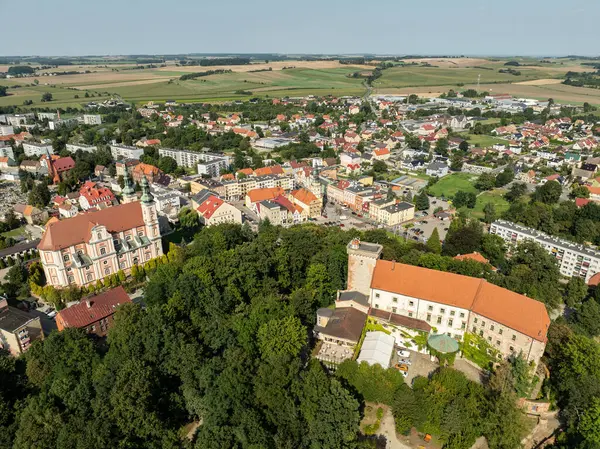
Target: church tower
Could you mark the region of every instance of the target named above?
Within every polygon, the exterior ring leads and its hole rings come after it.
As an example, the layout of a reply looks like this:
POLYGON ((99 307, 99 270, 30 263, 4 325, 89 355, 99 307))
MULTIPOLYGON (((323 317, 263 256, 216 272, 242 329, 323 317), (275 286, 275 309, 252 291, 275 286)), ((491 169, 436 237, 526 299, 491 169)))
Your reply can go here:
POLYGON ((358 238, 354 238, 347 246, 348 260, 348 274, 347 289, 351 291, 357 291, 369 296, 371 282, 376 264, 382 252, 383 248, 380 244, 361 242, 358 238))
POLYGON ((143 220, 145 224, 147 237, 152 243, 152 248, 153 258, 162 255, 162 248, 159 224, 156 206, 153 195, 150 191, 150 187, 146 177, 143 177, 141 181, 142 194, 140 204, 142 211, 143 220))
POLYGON ((124 187, 122 193, 122 204, 130 203, 137 200, 137 196, 133 187, 131 179, 128 172, 127 168, 125 168, 124 179, 124 187))

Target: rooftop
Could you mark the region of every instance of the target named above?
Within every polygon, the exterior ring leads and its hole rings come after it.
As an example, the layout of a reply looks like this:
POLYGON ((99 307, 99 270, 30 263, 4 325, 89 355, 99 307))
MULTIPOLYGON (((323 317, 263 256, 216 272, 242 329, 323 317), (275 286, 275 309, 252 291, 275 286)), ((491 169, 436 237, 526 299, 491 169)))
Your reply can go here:
POLYGON ((326 326, 325 327, 315 326, 315 331, 319 332, 326 335, 338 338, 349 340, 355 342, 359 342, 367 318, 367 314, 354 308, 340 308, 334 310, 326 326))
POLYGON ((92 296, 82 300, 81 302, 59 312, 57 319, 61 319, 65 327, 73 327, 82 328, 114 314, 117 307, 122 304, 131 302, 131 300, 123 288, 120 286, 95 296, 92 296))
POLYGON ((12 307, 7 306, 0 309, 0 329, 12 333, 25 326, 29 322, 38 318, 28 313, 12 307))

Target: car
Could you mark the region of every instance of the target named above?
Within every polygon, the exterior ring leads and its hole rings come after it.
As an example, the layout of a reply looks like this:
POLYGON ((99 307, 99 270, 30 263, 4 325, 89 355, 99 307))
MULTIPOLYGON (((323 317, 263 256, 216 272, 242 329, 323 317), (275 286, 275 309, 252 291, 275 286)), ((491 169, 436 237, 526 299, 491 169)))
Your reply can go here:
POLYGON ((342 223, 340 223, 339 225, 340 227, 344 227, 346 226, 342 223))
POLYGON ((405 379, 408 375, 408 371, 400 371, 402 374, 405 379))
POLYGON ((325 214, 321 215, 325 218, 327 218, 329 217, 325 214))
POLYGON ((411 354, 409 351, 403 348, 402 348, 398 350, 397 353, 398 356, 404 358, 410 358, 411 354))
POLYGON ((427 220, 424 220, 420 223, 425 224, 429 223, 428 222, 427 220))
POLYGON ((359 214, 356 215, 360 218, 364 217, 363 216, 363 215, 359 213, 359 214))
POLYGON ((432 204, 437 204, 437 201, 433 201, 432 204))
POLYGON ((408 366, 403 364, 397 363, 394 367, 398 370, 407 372, 409 368, 408 366))
POLYGON ((417 241, 420 239, 416 236, 414 236, 411 238, 417 241))
POLYGON ((403 358, 405 359, 399 359, 398 363, 410 366, 413 363, 409 360, 411 359, 403 358))

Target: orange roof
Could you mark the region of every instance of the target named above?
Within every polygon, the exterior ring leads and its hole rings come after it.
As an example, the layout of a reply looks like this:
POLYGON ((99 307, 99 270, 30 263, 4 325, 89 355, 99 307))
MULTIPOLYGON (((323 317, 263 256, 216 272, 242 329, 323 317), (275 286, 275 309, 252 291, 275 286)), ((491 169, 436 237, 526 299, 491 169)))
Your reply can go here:
POLYGON ((156 167, 152 165, 143 163, 140 163, 134 167, 133 170, 134 173, 138 173, 140 172, 144 174, 145 175, 158 175, 161 171, 156 167))
POLYGON ((546 341, 546 334, 550 321, 545 306, 540 302, 489 283, 486 280, 383 260, 378 260, 372 277, 371 288, 395 293, 470 310, 540 341, 546 341))
POLYGON ((275 187, 273 188, 263 188, 255 189, 248 191, 247 195, 252 203, 254 203, 266 200, 271 200, 281 195, 285 195, 285 191, 280 187, 275 187))
POLYGON ((317 201, 317 197, 310 191, 302 188, 291 192, 291 195, 298 201, 304 204, 309 205, 312 201, 317 201))
POLYGON ((384 149, 375 149, 374 152, 375 155, 380 156, 388 154, 390 154, 390 150, 386 148, 382 148, 384 149))
POLYGON ((232 174, 225 174, 221 176, 221 180, 234 180, 235 178, 236 177, 232 174))
POLYGON ((590 193, 591 194, 599 195, 600 193, 600 187, 596 187, 586 186, 586 187, 590 193))
POLYGON ((590 286, 598 286, 600 283, 600 273, 596 273, 588 280, 587 285, 590 286))
POLYGON ((237 173, 241 173, 248 176, 252 175, 254 172, 252 168, 245 168, 237 171, 237 173))
POLYGON ((84 242, 89 241, 91 229, 97 224, 105 226, 109 232, 114 233, 136 228, 140 226, 144 226, 140 203, 138 202, 123 204, 101 210, 79 215, 60 221, 52 223, 48 222, 45 231, 39 244, 37 249, 53 251, 72 246, 84 242))
POLYGON ((0 157, 0 162, 4 162, 4 163, 8 162, 8 159, 10 158, 6 157, 0 157))
POLYGON ((255 170, 254 171, 254 175, 257 176, 263 176, 270 175, 272 174, 272 170, 271 167, 261 167, 263 168, 258 168, 255 170))
POLYGON ((30 216, 34 208, 30 205, 27 205, 24 210, 23 212, 23 216, 30 216))
POLYGON ((459 260, 473 260, 481 263, 488 264, 489 260, 487 259, 478 252, 475 251, 475 252, 467 254, 461 255, 460 254, 454 257, 454 259, 459 260))

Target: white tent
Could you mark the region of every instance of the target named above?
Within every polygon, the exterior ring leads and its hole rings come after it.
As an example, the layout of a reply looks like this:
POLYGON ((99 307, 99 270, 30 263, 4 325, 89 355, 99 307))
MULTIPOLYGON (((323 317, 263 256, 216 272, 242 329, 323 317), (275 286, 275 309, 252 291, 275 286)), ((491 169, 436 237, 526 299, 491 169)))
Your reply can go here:
POLYGON ((375 331, 371 332, 367 332, 361 348, 360 354, 357 360, 358 363, 365 361, 370 365, 379 364, 384 368, 389 369, 395 343, 395 338, 381 331, 375 331))

